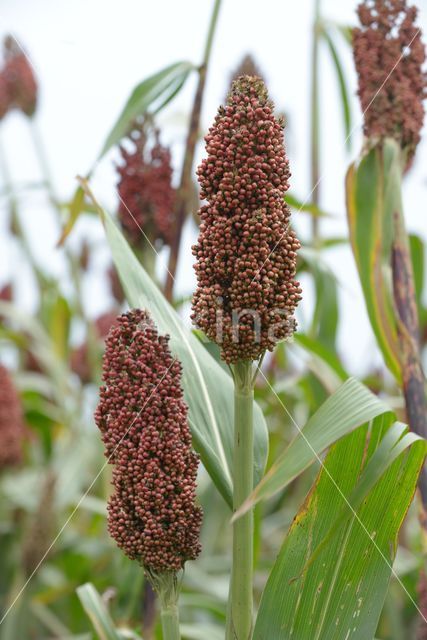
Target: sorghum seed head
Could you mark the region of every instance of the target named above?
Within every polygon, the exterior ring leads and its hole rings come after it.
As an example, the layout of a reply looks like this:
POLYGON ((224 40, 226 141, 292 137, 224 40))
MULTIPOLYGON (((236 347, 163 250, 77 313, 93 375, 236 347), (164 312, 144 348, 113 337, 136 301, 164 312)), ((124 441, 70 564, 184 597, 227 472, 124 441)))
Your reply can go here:
POLYGON ((38 89, 36 80, 30 63, 26 55, 13 37, 9 36, 5 38, 4 45, 5 64, 1 75, 6 83, 9 100, 9 108, 16 108, 20 110, 28 116, 32 116, 36 110, 38 89))
POLYGON ((191 448, 191 438, 181 384, 181 364, 171 356, 167 337, 159 335, 147 314, 141 310, 133 310, 120 316, 108 335, 103 363, 103 386, 100 391, 100 400, 95 415, 95 420, 102 434, 106 456, 113 467, 114 492, 108 504, 108 524, 110 534, 129 558, 138 560, 148 571, 158 573, 179 571, 187 560, 196 558, 200 551, 199 535, 202 516, 201 510, 195 503, 196 482, 198 458, 191 448))
POLYGON ((362 27, 353 29, 353 40, 354 56, 359 85, 358 92, 364 116, 364 133, 367 138, 373 140, 389 137, 396 139, 407 152, 409 161, 415 152, 419 139, 424 117, 423 100, 426 96, 426 75, 423 69, 425 58, 425 49, 421 39, 421 33, 416 24, 417 9, 413 6, 408 6, 406 0, 365 0, 358 5, 358 15, 362 27))
POLYGON ((4 366, 0 364, 0 466, 0 470, 20 464, 22 461, 22 449, 25 433, 22 405, 16 389, 8 371, 4 366))
POLYGON ((225 107, 220 107, 214 122, 205 139, 207 156, 198 168, 198 177, 201 188, 201 197, 208 201, 199 211, 201 221, 198 243, 192 248, 196 261, 197 288, 193 298, 193 322, 221 347, 222 358, 228 363, 258 359, 265 350, 272 350, 277 342, 293 334, 296 325, 293 314, 301 296, 300 284, 295 280, 296 266, 296 253, 301 245, 290 227, 290 211, 284 199, 290 173, 284 146, 282 121, 274 117, 272 102, 268 98, 266 86, 260 78, 244 76, 234 82, 225 107))
POLYGON ((120 201, 118 212, 120 223, 132 245, 137 246, 141 244, 144 234, 153 242, 160 244, 170 242, 173 219, 173 208, 175 197, 175 191, 172 185, 172 174, 171 157, 169 149, 161 145, 159 133, 157 129, 151 132, 154 139, 150 147, 148 138, 149 128, 146 122, 134 127, 127 140, 130 144, 130 150, 123 145, 120 148, 122 163, 116 167, 120 177, 118 185, 118 190, 120 201))

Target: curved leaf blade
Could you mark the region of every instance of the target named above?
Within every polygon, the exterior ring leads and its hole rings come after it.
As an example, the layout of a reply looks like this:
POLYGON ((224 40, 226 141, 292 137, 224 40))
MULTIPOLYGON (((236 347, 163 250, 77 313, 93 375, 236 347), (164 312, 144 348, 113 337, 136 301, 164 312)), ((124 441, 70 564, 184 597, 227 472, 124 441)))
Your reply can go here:
POLYGON ((346 75, 343 69, 337 49, 329 31, 324 27, 322 34, 328 46, 336 73, 341 97, 341 101, 343 113, 343 118, 345 137, 345 144, 347 149, 351 148, 351 135, 352 131, 351 124, 351 114, 349 92, 346 79, 346 75))
POLYGON ((372 149, 363 157, 358 166, 352 165, 347 174, 346 185, 347 211, 351 243, 365 299, 369 319, 386 364, 397 380, 401 380, 401 372, 396 319, 394 313, 390 285, 390 258, 393 223, 393 213, 400 204, 396 199, 398 195, 396 187, 400 179, 400 152, 394 141, 386 140, 383 146, 383 153, 377 148, 372 149))
POLYGON ((144 80, 135 87, 118 118, 112 128, 98 157, 98 160, 102 158, 110 148, 119 142, 127 132, 132 123, 136 117, 144 113, 150 108, 153 112, 157 112, 169 103, 182 87, 191 72, 195 67, 192 63, 185 61, 172 64, 150 76, 144 80))
POLYGON ((248 499, 236 513, 233 518, 237 518, 263 499, 267 499, 284 488, 294 479, 314 462, 322 452, 335 442, 358 427, 380 415, 389 412, 389 408, 362 384, 353 378, 349 378, 337 391, 330 396, 310 419, 278 459, 272 466, 248 499))
POLYGON ((387 590, 397 546, 397 535, 414 493, 425 454, 425 442, 401 439, 403 425, 390 425, 394 415, 388 414, 375 418, 371 430, 364 426, 345 437, 331 449, 312 489, 296 517, 285 540, 263 594, 253 638, 257 640, 268 638, 294 639, 299 638, 338 640, 349 639, 366 640, 374 636, 387 590), (350 514, 347 501, 358 493, 357 508, 350 514), (389 459, 390 447, 394 441, 397 453, 389 459), (340 521, 336 529, 337 519, 344 510, 346 515, 344 523, 340 521), (333 527, 333 536, 321 545, 333 527), (376 465, 380 459, 384 463, 380 470, 376 465), (311 555, 316 549, 314 561, 311 555))

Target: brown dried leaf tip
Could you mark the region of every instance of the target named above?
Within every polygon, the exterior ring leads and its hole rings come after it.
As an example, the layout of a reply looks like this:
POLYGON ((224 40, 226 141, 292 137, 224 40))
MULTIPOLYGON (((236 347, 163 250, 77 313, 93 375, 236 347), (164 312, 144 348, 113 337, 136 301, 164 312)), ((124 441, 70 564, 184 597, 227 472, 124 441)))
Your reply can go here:
POLYGON ((413 6, 408 6, 406 0, 366 0, 358 6, 358 11, 361 27, 353 30, 353 43, 355 63, 359 81, 358 93, 364 115, 364 133, 367 138, 375 140, 390 137, 396 139, 407 152, 410 161, 415 152, 419 139, 424 117, 423 100, 426 96, 427 79, 423 67, 425 60, 425 49, 421 39, 420 29, 416 25, 417 9, 413 6))
POLYGON ((274 116, 272 103, 269 99, 265 85, 260 78, 244 76, 234 82, 225 107, 220 107, 214 122, 205 139, 207 156, 198 168, 201 197, 208 201, 199 211, 201 222, 198 243, 192 248, 196 259, 197 288, 193 300, 193 322, 221 347, 222 358, 229 364, 242 360, 256 360, 267 350, 272 350, 277 342, 292 335, 296 326, 293 314, 301 297, 301 290, 295 278, 297 251, 301 245, 290 225, 290 210, 284 198, 289 186, 289 166, 284 146, 282 121, 274 116))
POLYGON ((11 377, 8 371, 4 366, 0 364, 0 471, 7 468, 15 466, 21 463, 23 454, 22 449, 25 436, 25 430, 23 416, 23 411, 20 399, 11 377))
POLYGON ((118 214, 121 225, 130 243, 139 247, 144 240, 144 234, 149 238, 150 242, 160 245, 170 243, 173 219, 173 209, 175 197, 175 191, 172 185, 173 172, 170 151, 160 143, 160 135, 158 129, 153 130, 150 124, 145 121, 136 125, 120 148, 122 163, 116 167, 120 177, 118 185, 118 191, 120 198, 118 214))
POLYGON ((231 83, 236 80, 243 76, 256 76, 264 81, 264 77, 253 56, 248 52, 241 60, 239 64, 233 73, 231 79, 231 83))
POLYGON ((143 310, 134 310, 120 316, 107 337, 103 366, 104 385, 100 391, 100 400, 95 416, 105 447, 105 455, 114 466, 113 475, 114 492, 108 506, 108 524, 110 534, 129 558, 138 560, 150 574, 180 571, 186 560, 195 559, 200 551, 199 535, 202 517, 201 509, 195 503, 198 457, 191 449, 191 438, 181 384, 181 364, 172 356, 168 346, 169 337, 159 335, 148 315, 143 310))

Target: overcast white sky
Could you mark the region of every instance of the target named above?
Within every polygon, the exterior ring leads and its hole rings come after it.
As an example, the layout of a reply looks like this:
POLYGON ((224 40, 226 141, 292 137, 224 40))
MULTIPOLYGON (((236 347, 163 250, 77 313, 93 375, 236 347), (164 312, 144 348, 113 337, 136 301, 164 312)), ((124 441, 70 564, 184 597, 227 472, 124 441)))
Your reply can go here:
MULTIPOLYGON (((75 187, 74 176, 85 172, 91 166, 110 128, 135 84, 151 73, 177 60, 200 61, 212 4, 212 0, 159 0, 153 2, 130 0, 1 0, 0 7, 1 36, 11 32, 24 44, 37 71, 41 88, 37 124, 46 146, 58 192, 63 199, 69 197, 75 187)), ((213 52, 202 119, 204 130, 209 126, 225 93, 230 72, 244 54, 251 51, 263 71, 277 108, 286 112, 289 120, 287 143, 292 172, 292 191, 303 200, 309 195, 309 129, 308 122, 310 43, 313 0, 262 0, 223 0, 213 52)), ((326 49, 321 56, 323 101, 321 122, 322 150, 322 206, 337 217, 322 224, 329 235, 347 235, 343 184, 346 168, 360 147, 360 113, 357 101, 353 98, 355 133, 352 153, 346 154, 336 79, 326 49)), ((368 323, 350 249, 343 248, 330 251, 327 258, 342 284, 340 344, 346 346, 346 363, 352 373, 363 371, 368 364, 380 361, 368 323)), ((62 273, 61 255, 55 249, 56 231, 52 216, 42 196, 23 198, 23 217, 39 260, 60 277, 62 273)), ((26 122, 18 114, 9 116, 1 126, 1 135, 14 179, 18 182, 37 179, 37 167, 26 122)), ((405 200, 408 226, 426 238, 427 143, 425 139, 419 149, 416 165, 407 181, 405 200)), ((31 308, 31 286, 16 248, 7 239, 5 228, 6 213, 3 198, 0 202, 0 283, 12 277, 17 285, 21 304, 31 308)), ((181 158, 185 119, 194 91, 194 79, 162 116, 166 141, 171 144, 176 162, 181 158)), ((100 270, 108 259, 107 250, 101 246, 86 291, 87 301, 93 316, 106 307, 108 299, 99 282, 100 270)), ((92 184, 99 199, 113 211, 116 205, 114 173, 111 155, 103 161, 92 184)), ((352 0, 323 0, 322 12, 329 20, 354 25, 356 2, 352 0)), ((188 226, 179 274, 179 292, 190 293, 194 285, 190 247, 194 231, 188 226)), ((79 235, 87 235, 103 245, 103 234, 96 220, 77 229, 79 235)), ((340 46, 353 95, 356 83, 350 52, 343 42, 340 46)), ((303 327, 312 310, 312 293, 307 287, 300 311, 300 322, 303 327)), ((427 35, 427 0, 417 0, 420 8, 419 24, 427 35)), ((306 216, 300 213, 295 223, 303 239, 307 229, 306 216)), ((200 144, 198 158, 204 153, 200 144)))

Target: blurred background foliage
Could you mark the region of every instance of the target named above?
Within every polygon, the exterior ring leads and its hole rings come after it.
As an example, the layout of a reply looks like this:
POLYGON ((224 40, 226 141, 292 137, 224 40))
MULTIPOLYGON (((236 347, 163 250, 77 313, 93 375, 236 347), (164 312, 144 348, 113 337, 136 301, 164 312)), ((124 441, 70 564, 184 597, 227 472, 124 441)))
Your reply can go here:
MULTIPOLYGON (((83 640, 95 637, 90 617, 100 638, 160 638, 155 599, 138 566, 125 558, 107 535, 105 514, 110 485, 110 469, 105 466, 100 439, 92 420, 100 378, 103 341, 116 315, 127 305, 103 235, 85 231, 102 227, 96 206, 70 175, 66 199, 58 192, 50 171, 62 158, 48 157, 38 124, 39 112, 15 103, 14 126, 27 128, 37 166, 35 177, 21 183, 10 174, 11 145, 7 133, 11 113, 5 114, 1 122, 2 214, 3 243, 13 245, 14 259, 5 277, 0 273, 0 360, 10 371, 22 405, 25 433, 22 444, 23 458, 14 468, 3 468, 0 475, 0 600, 0 640, 55 638, 83 640), (50 215, 57 247, 49 240, 35 251, 32 223, 28 223, 33 201, 38 210, 41 196, 50 215), (90 297, 102 298, 103 313, 93 314, 90 297), (22 292, 30 289, 33 307, 30 313, 22 292), (48 259, 39 260, 40 249, 48 259)), ((334 188, 334 179, 323 180, 322 149, 329 144, 328 134, 322 131, 322 111, 330 99, 338 102, 342 120, 336 123, 341 151, 345 148, 349 164, 358 151, 353 138, 360 140, 361 123, 355 102, 355 79, 351 67, 349 25, 335 22, 316 1, 312 9, 309 105, 305 105, 309 165, 306 194, 292 189, 288 198, 303 245, 298 268, 305 289, 297 334, 291 344, 280 344, 273 355, 266 357, 255 394, 269 427, 268 469, 297 432, 340 384, 355 373, 403 419, 403 402, 397 384, 377 355, 366 357, 366 366, 354 366, 341 337, 346 267, 341 271, 329 256, 337 248, 342 260, 351 260, 348 233, 334 233, 333 221, 339 212, 328 210, 323 192, 334 188), (335 82, 336 94, 325 96, 326 76, 335 82)), ((180 603, 183 638, 209 640, 223 637, 228 586, 231 535, 229 510, 204 469, 200 470, 199 495, 204 511, 201 559, 186 566, 180 603)), ((172 58, 169 65, 142 80, 137 76, 133 93, 120 97, 124 107, 98 144, 101 151, 91 167, 82 166, 80 171, 96 188, 98 175, 108 166, 109 180, 120 160, 118 146, 139 116, 148 115, 161 125, 169 145, 186 139, 191 108, 191 93, 184 114, 175 110, 175 101, 190 82, 200 81, 199 59, 175 62, 172 58)), ((401 532, 395 570, 407 591, 392 577, 377 633, 381 640, 414 638, 419 622, 416 608, 419 573, 424 561, 425 547, 414 502, 401 532)), ((257 603, 285 534, 319 471, 317 462, 267 502, 256 505, 255 592, 257 603)), ((188 182, 179 152, 172 155, 174 189, 183 196, 186 216, 176 294, 169 298, 187 326, 192 283, 187 277, 192 260, 187 246, 197 230, 197 188, 193 178, 188 182)), ((425 239, 414 233, 410 236, 423 345, 427 340, 427 314, 424 279, 425 239)), ((292 163, 292 148, 299 144, 291 116, 287 116, 288 102, 300 100, 284 79, 272 91, 278 110, 284 110, 293 174, 305 173, 306 167, 292 163)), ((269 80, 268 60, 258 61, 250 50, 242 60, 230 60, 230 68, 222 75, 224 95, 236 70, 252 69, 269 80)), ((168 247, 163 247, 152 270, 161 288, 167 280, 168 247)), ((198 158, 205 129, 205 117, 191 129, 198 158)), ((47 103, 54 86, 37 86, 47 103)), ((63 117, 65 127, 79 127, 69 112, 63 117)), ((349 353, 357 351, 359 337, 355 331, 349 353)), ((216 47, 220 47, 222 23, 220 19, 216 47)), ((205 346, 218 359, 215 346, 205 346)), ((365 310, 358 307, 356 317, 364 316, 365 310)), ((151 248, 141 244, 144 253, 151 248)))

